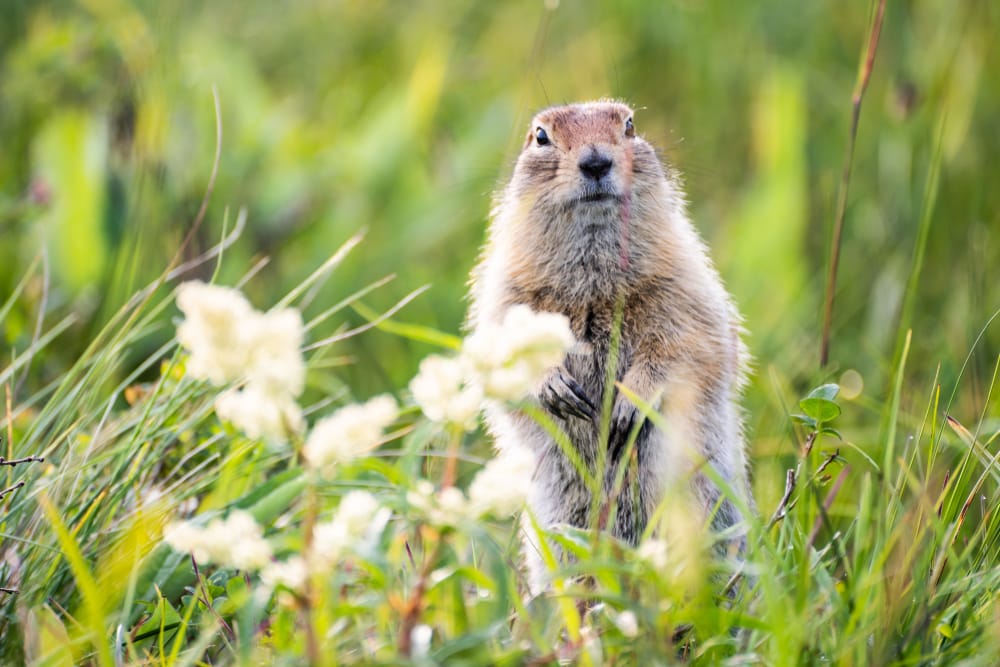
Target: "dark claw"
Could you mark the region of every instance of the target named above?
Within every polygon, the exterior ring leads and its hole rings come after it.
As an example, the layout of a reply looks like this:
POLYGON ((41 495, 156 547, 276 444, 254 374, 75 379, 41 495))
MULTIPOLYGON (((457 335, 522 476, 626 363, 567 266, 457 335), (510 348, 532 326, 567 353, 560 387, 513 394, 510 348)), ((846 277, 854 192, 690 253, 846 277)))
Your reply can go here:
POLYGON ((643 438, 644 434, 651 426, 651 422, 643 417, 638 408, 622 395, 618 395, 612 413, 608 443, 609 459, 613 462, 617 462, 623 454, 632 432, 638 421, 642 419, 642 424, 636 436, 635 440, 637 448, 643 438))
POLYGON ((593 420, 597 418, 597 409, 587 395, 584 389, 571 377, 560 369, 544 384, 539 397, 542 404, 554 414, 561 417, 573 416, 578 418, 593 420))

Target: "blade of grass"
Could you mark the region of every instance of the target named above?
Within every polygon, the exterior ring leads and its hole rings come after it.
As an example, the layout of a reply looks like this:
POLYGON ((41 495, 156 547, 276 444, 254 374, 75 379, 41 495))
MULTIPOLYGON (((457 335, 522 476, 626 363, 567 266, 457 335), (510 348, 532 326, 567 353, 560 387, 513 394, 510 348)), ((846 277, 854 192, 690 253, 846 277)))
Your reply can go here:
POLYGON ((870 80, 880 36, 886 1, 880 0, 870 30, 866 53, 861 62, 852 97, 852 113, 847 155, 842 173, 832 239, 824 303, 824 317, 821 342, 820 367, 825 367, 828 361, 834 299, 844 221, 846 212, 852 165, 862 102, 870 80))
POLYGON ((89 632, 91 641, 95 649, 98 662, 103 667, 111 667, 114 663, 109 645, 105 636, 105 611, 103 607, 103 597, 75 540, 62 520, 59 511, 48 497, 43 491, 37 498, 51 527, 57 538, 79 588, 87 618, 86 626, 89 632))

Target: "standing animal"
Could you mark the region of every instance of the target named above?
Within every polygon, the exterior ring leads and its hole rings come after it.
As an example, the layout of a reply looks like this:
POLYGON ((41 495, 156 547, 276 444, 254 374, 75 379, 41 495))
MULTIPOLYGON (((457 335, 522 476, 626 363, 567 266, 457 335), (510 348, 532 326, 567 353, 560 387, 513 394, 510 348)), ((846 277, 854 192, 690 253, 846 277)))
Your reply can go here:
MULTIPOLYGON (((564 524, 583 528, 601 525, 626 542, 636 544, 668 490, 689 484, 691 500, 716 530, 731 527, 744 519, 737 507, 703 472, 708 465, 751 507, 740 399, 748 357, 740 336, 740 318, 688 217, 678 173, 662 165, 653 147, 636 132, 632 108, 617 101, 599 101, 548 108, 535 115, 508 185, 497 195, 485 248, 472 276, 470 328, 498 323, 515 303, 567 316, 578 343, 561 365, 550 371, 533 396, 566 435, 581 460, 602 483, 599 499, 548 432, 520 410, 492 408, 486 421, 500 451, 528 447, 538 460, 528 507, 544 528, 564 524), (664 428, 654 427, 622 391, 607 386, 610 367, 616 381, 660 412, 664 428), (614 393, 606 439, 601 439, 602 403, 606 390, 614 393), (629 436, 635 427, 639 432, 629 448, 629 436)), ((526 528, 526 553, 532 590, 543 589, 548 578, 530 528, 526 528)))

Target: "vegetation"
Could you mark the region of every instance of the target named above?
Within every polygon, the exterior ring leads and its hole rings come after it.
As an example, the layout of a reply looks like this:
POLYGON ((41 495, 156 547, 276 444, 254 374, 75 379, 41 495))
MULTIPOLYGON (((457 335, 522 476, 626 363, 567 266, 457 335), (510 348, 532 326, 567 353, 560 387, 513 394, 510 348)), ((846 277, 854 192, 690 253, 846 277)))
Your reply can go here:
POLYGON ((995 3, 931 0, 886 4, 877 40, 878 4, 758 2, 488 3, 158 3, 141 0, 13 0, 0 7, 0 392, 0 662, 7 664, 795 664, 996 665, 1000 660, 1000 324, 998 188, 1000 53, 990 45, 1000 25, 995 3), (548 103, 609 95, 640 107, 636 127, 685 174, 692 214, 743 313, 756 364, 746 398, 757 506, 744 561, 716 557, 679 503, 667 503, 654 537, 632 550, 595 530, 552 534, 577 560, 556 570, 552 592, 529 599, 518 564, 519 530, 540 530, 483 489, 499 488, 489 440, 472 422, 428 410, 421 385, 411 383, 429 354, 449 358, 460 349, 466 276, 482 239, 491 191, 506 177, 531 111, 548 103), (238 287, 264 318, 285 311, 279 341, 285 372, 304 364, 302 380, 266 378, 272 413, 244 409, 253 377, 214 376, 198 363, 177 286, 193 279, 238 287), (839 195, 844 217, 827 363, 818 363, 839 195), (319 438, 330 430, 359 435, 348 453, 319 438), (852 95, 861 91, 857 127, 852 134, 852 95))

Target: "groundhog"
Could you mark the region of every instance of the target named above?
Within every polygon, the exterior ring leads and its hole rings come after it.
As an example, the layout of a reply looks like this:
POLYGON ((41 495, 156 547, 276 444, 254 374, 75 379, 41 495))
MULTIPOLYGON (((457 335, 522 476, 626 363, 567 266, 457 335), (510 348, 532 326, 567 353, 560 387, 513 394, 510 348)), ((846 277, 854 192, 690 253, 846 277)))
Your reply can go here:
MULTIPOLYGON (((686 495, 716 530, 732 527, 744 518, 704 472, 709 465, 750 508, 751 503, 739 396, 745 378, 747 353, 741 339, 740 318, 689 219, 679 177, 673 169, 662 165, 654 148, 636 133, 631 107, 613 100, 546 108, 534 118, 509 183, 496 198, 485 248, 472 276, 469 327, 502 320, 507 309, 516 304, 567 316, 578 343, 561 366, 550 371, 533 398, 553 417, 595 479, 603 479, 602 497, 596 499, 556 440, 521 410, 492 408, 486 420, 499 450, 528 447, 538 458, 528 506, 541 526, 603 527, 630 544, 637 544, 667 490, 688 484, 686 495), (654 426, 616 386, 607 387, 609 364, 614 364, 614 379, 661 413, 663 429, 654 426), (602 430, 602 407, 607 390, 613 403, 602 430)), ((526 553, 532 590, 542 590, 548 578, 530 528, 526 526, 526 553)), ((739 543, 739 528, 729 535, 739 543)))

